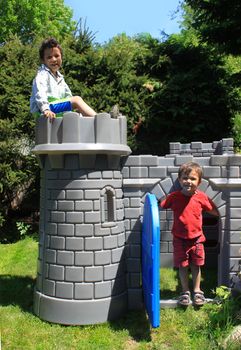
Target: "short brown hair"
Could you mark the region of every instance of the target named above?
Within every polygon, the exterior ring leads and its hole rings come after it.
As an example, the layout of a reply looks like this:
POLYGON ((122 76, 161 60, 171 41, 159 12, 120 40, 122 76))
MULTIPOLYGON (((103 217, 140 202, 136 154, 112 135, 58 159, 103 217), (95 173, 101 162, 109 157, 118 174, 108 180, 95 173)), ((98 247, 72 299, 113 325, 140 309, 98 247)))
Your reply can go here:
POLYGON ((57 41, 56 39, 52 38, 48 38, 43 41, 39 49, 39 54, 40 60, 43 60, 44 58, 44 51, 49 48, 53 48, 57 47, 60 51, 61 53, 61 57, 63 54, 62 47, 60 45, 57 41))
POLYGON ((201 181, 203 174, 203 173, 202 169, 198 163, 193 162, 189 162, 181 165, 178 172, 178 178, 180 178, 183 174, 188 175, 189 175, 192 170, 195 170, 197 173, 199 177, 200 182, 201 181))

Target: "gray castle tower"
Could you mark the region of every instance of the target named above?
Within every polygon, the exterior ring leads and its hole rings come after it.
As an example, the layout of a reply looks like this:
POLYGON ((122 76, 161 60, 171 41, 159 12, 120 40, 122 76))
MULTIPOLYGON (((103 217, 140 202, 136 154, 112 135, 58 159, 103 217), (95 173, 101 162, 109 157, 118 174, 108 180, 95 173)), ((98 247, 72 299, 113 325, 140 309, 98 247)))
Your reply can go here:
POLYGON ((120 115, 117 119, 111 118, 109 114, 104 113, 91 117, 83 117, 76 113, 70 112, 64 114, 63 118, 56 118, 52 123, 42 116, 38 119, 36 127, 36 144, 33 152, 37 155, 41 169, 40 232, 37 282, 34 298, 34 311, 40 318, 52 322, 71 325, 92 324, 102 322, 120 317, 128 308, 128 296, 126 283, 124 205, 122 186, 122 175, 120 167, 120 160, 122 156, 127 156, 131 151, 126 142, 126 118, 120 115))

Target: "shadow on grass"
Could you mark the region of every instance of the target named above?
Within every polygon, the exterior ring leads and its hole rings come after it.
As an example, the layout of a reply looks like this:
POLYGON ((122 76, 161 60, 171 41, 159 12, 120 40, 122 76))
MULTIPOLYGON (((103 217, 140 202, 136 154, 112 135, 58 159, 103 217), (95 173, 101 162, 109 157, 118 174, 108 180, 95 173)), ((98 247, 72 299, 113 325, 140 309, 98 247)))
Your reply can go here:
POLYGON ((33 291, 35 283, 35 279, 30 277, 6 275, 0 275, 0 305, 4 306, 13 305, 18 305, 22 310, 26 312, 33 313, 32 309, 33 303, 33 291))
POLYGON ((133 340, 137 342, 143 341, 150 342, 151 340, 151 327, 145 311, 144 308, 143 310, 135 311, 130 311, 126 313, 126 315, 119 320, 111 321, 110 324, 111 328, 116 331, 127 329, 129 333, 133 340))
MULTIPOLYGON (((34 288, 36 280, 30 277, 6 275, 0 275, 0 306, 4 306, 15 305, 19 306, 23 311, 33 314, 33 300, 34 288)), ((118 320, 108 322, 113 330, 120 330, 127 329, 131 337, 136 341, 151 341, 150 330, 150 325, 144 310, 139 311, 131 311, 127 312, 125 316, 118 320)))

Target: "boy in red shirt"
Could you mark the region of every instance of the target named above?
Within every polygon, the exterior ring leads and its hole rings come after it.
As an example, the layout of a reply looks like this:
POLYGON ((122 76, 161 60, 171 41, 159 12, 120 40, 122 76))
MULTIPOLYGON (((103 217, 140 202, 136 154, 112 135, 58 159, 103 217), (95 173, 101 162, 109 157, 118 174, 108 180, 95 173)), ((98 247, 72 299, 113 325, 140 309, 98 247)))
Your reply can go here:
POLYGON ((174 266, 179 268, 179 275, 182 288, 182 292, 178 300, 178 304, 186 306, 190 304, 190 297, 188 271, 190 265, 193 283, 193 290, 194 294, 193 301, 194 305, 202 306, 205 301, 204 293, 200 290, 201 274, 200 266, 204 265, 205 257, 204 247, 205 237, 202 228, 202 211, 207 211, 211 214, 218 216, 218 213, 212 201, 208 198, 206 194, 197 189, 202 180, 202 170, 198 163, 190 162, 182 165, 179 170, 178 174, 178 178, 181 188, 181 190, 170 193, 163 201, 158 201, 161 208, 166 209, 172 209, 174 216, 174 221, 172 230, 173 238, 173 246, 174 266))

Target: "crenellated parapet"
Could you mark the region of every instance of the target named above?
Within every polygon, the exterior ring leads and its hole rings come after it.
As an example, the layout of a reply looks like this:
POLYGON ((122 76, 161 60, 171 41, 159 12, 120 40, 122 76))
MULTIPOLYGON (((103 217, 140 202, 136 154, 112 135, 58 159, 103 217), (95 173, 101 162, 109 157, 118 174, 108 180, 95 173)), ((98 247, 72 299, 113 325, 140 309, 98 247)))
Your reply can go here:
POLYGON ((126 117, 119 114, 118 118, 112 118, 108 113, 100 113, 93 117, 83 117, 77 113, 73 112, 68 112, 61 118, 55 118, 52 122, 44 117, 37 118, 36 129, 35 146, 33 152, 38 155, 45 154, 63 154, 70 153, 93 154, 104 154, 125 156, 131 153, 130 149, 127 145, 127 130, 126 117))

